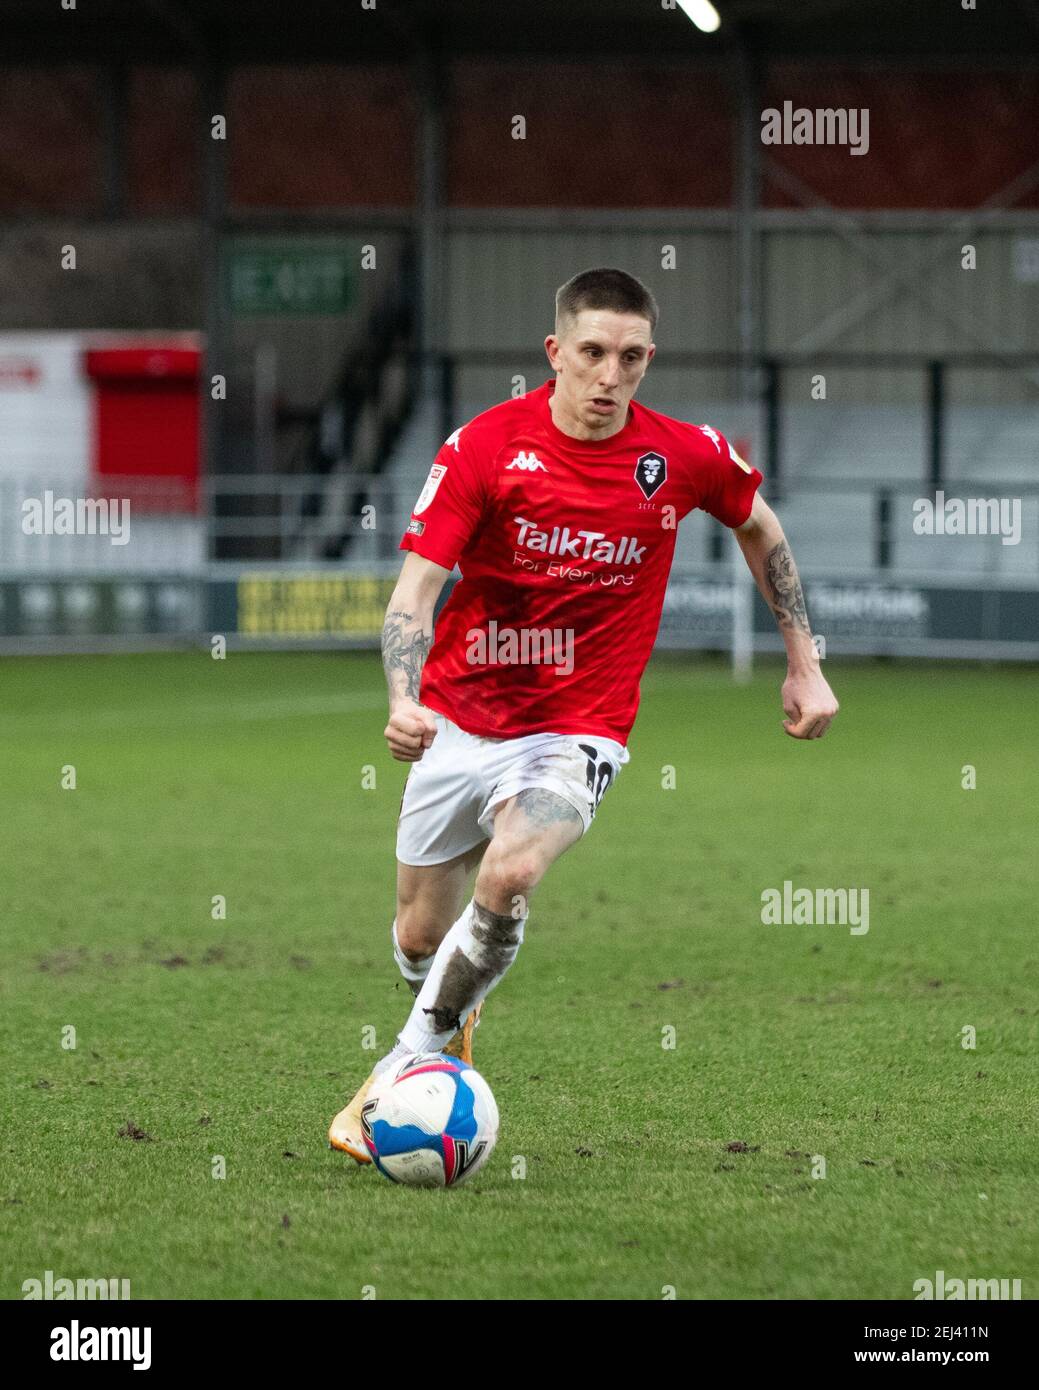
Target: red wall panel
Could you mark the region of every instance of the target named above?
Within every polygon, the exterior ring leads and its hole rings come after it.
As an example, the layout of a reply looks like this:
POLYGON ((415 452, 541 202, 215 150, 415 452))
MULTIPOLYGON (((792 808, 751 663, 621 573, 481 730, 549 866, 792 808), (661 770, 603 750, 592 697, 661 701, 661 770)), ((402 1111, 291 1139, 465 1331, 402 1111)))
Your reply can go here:
POLYGON ((200 205, 200 179, 201 111, 195 77, 189 70, 148 67, 133 70, 129 103, 129 177, 131 207, 135 213, 197 212, 200 205))
POLYGON ((729 205, 732 193, 732 113, 723 75, 700 72, 684 74, 637 64, 628 67, 587 64, 550 65, 461 63, 453 65, 448 133, 448 203, 464 207, 527 206, 594 207, 712 207, 729 205), (527 118, 526 140, 512 139, 512 117, 518 114, 527 118))
POLYGON ((408 69, 391 66, 335 67, 325 65, 311 68, 250 67, 237 70, 231 78, 229 100, 229 197, 237 206, 306 207, 411 205, 415 198, 414 173, 416 112, 408 69))
POLYGON ((86 68, 34 69, 22 70, 5 68, 0 86, 0 212, 95 213, 101 205, 101 100, 97 72, 86 68))
MULTIPOLYGON (((853 157, 846 147, 819 145, 763 146, 768 156, 799 177, 826 201, 843 208, 902 209, 965 209, 980 205, 1039 159, 1039 75, 1026 73, 873 73, 843 69, 823 71, 792 63, 771 69, 762 106, 781 110, 785 99, 808 109, 846 107, 869 108, 869 153, 853 157)), ((801 204, 770 180, 762 193, 766 207, 795 207, 801 204)), ((1039 207, 1039 190, 1035 189, 1015 203, 1016 207, 1039 207)))

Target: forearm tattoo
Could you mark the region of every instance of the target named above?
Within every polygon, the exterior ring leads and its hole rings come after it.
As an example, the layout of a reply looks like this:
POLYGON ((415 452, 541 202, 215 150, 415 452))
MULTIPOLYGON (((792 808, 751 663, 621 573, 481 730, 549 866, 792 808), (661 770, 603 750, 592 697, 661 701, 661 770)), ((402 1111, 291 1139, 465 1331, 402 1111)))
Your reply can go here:
POLYGON ((382 645, 383 663, 390 694, 419 700, 421 673, 432 643, 432 632, 424 629, 411 613, 398 610, 387 613, 382 632, 382 645))
POLYGON ((811 634, 802 590, 796 566, 785 538, 779 542, 766 556, 765 575, 769 604, 780 627, 811 634))

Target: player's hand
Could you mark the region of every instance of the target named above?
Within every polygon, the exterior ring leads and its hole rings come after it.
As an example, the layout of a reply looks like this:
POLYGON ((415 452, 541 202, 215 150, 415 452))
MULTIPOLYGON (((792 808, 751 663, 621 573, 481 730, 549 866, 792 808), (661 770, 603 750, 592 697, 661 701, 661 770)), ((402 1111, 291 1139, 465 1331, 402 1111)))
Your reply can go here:
POLYGON ((396 760, 413 762, 421 759, 425 750, 430 747, 437 733, 436 722, 434 712, 409 698, 398 702, 391 710, 389 721, 384 732, 391 754, 396 760))
POLYGON ((789 673, 782 687, 782 702, 787 718, 783 723, 786 734, 799 739, 817 739, 823 736, 840 707, 828 683, 817 666, 803 671, 789 673))

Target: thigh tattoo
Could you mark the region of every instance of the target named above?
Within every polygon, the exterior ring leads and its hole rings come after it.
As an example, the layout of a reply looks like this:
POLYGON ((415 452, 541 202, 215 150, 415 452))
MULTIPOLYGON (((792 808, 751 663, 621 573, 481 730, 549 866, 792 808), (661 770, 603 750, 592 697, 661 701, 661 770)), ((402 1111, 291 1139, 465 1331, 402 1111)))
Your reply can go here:
POLYGON ((516 803, 532 823, 539 826, 547 826, 571 821, 583 826, 581 816, 571 804, 559 795, 546 789, 534 787, 523 790, 516 797, 516 803))

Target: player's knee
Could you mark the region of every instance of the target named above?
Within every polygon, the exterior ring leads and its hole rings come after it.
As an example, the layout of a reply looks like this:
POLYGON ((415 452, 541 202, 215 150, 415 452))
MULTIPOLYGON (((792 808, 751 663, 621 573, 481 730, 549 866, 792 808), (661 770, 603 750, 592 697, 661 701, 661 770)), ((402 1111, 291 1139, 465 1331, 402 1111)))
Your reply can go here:
POLYGON ((543 871, 539 856, 527 850, 511 850, 506 847, 496 850, 493 841, 485 856, 476 884, 476 896, 482 901, 493 899, 496 904, 504 902, 512 903, 514 899, 526 897, 538 883, 543 871))
POLYGON ((417 962, 425 959, 434 954, 444 933, 436 931, 438 924, 432 921, 429 914, 423 911, 417 903, 407 907, 403 906, 399 907, 396 919, 396 939, 401 952, 410 962, 417 962))

